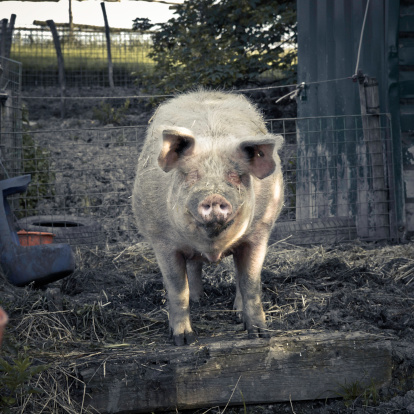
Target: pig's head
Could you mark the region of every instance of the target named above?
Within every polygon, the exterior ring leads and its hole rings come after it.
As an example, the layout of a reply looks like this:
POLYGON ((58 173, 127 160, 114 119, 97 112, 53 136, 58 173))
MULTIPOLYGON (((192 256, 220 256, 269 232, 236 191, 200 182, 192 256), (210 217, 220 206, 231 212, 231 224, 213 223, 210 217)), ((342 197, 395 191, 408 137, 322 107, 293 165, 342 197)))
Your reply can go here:
POLYGON ((163 143, 158 159, 158 163, 162 170, 172 175, 172 185, 168 196, 169 214, 176 228, 189 239, 194 247, 214 261, 236 240, 242 236, 251 222, 255 209, 255 195, 253 189, 252 180, 261 180, 273 174, 276 168, 277 150, 282 142, 282 137, 269 134, 242 139, 230 136, 214 138, 195 137, 190 130, 183 128, 175 128, 163 130, 163 143))

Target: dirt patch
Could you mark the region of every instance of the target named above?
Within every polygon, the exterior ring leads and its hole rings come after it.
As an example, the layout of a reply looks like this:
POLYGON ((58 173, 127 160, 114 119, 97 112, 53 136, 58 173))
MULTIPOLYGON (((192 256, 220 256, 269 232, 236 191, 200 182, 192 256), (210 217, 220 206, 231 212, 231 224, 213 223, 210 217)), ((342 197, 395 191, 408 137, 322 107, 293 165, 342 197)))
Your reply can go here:
MULTIPOLYGON (((402 412, 413 403, 414 370, 414 357, 407 350, 414 351, 414 245, 407 245, 382 247, 356 243, 341 245, 330 248, 317 247, 301 248, 282 243, 271 246, 263 269, 263 299, 269 327, 277 337, 287 331, 360 331, 388 336, 401 345, 401 351, 394 354, 394 378, 388 388, 379 390, 375 398, 362 395, 347 395, 345 400, 301 403, 283 404, 261 407, 248 407, 253 412, 339 413, 352 408, 353 412, 385 413, 395 410, 402 412)), ((61 411, 53 411, 51 407, 43 412, 78 412, 76 405, 70 406, 68 399, 81 389, 81 378, 76 377, 76 364, 71 362, 71 357, 80 363, 79 354, 90 355, 108 347, 125 346, 136 346, 144 350, 169 344, 166 294, 153 252, 146 243, 138 243, 121 252, 106 250, 77 250, 77 271, 63 280, 49 285, 46 290, 13 287, 4 280, 0 288, 2 305, 11 317, 3 349, 3 357, 10 360, 23 351, 33 359, 33 364, 48 364, 49 368, 41 374, 33 376, 32 381, 43 383, 39 393, 26 398, 30 412, 38 412, 40 404, 44 404, 44 392, 53 397, 54 404, 61 405, 61 411), (58 384, 61 392, 53 391, 58 384)), ((200 338, 211 337, 221 340, 231 337, 247 338, 232 309, 235 292, 233 263, 228 257, 218 265, 209 265, 204 272, 205 291, 200 303, 192 306, 191 314, 194 328, 200 338)), ((237 408, 227 408, 231 412, 240 412, 237 408)), ((84 407, 85 412, 94 412, 90 408, 84 407)))
MULTIPOLYGON (((101 248, 85 247, 75 249, 77 268, 73 274, 40 290, 14 287, 1 274, 0 287, 0 304, 8 312, 10 320, 4 340, 1 357, 14 369, 0 371, 0 395, 16 399, 2 401, 3 407, 10 406, 10 412, 45 413, 95 413, 95 409, 82 405, 74 396, 82 396, 83 384, 78 370, 83 361, 104 349, 133 346, 152 350, 169 343, 166 294, 153 251, 138 237, 125 249, 114 243, 101 248), (10 392, 12 385, 7 382, 27 358, 24 381, 10 392)), ((270 246, 262 273, 263 299, 269 328, 274 336, 293 331, 347 332, 360 331, 392 338, 394 345, 394 367, 393 380, 385 389, 349 390, 335 400, 302 402, 243 407, 205 407, 196 412, 265 413, 341 413, 346 412, 367 413, 414 412, 414 262, 414 244, 392 245, 368 244, 357 242, 332 246, 297 247, 283 241, 270 246)), ((235 292, 233 263, 229 257, 218 264, 206 266, 203 272, 205 290, 200 303, 191 305, 193 327, 200 338, 246 338, 247 335, 232 308, 235 292)), ((46 116, 46 111, 54 111, 59 106, 31 109, 30 114, 36 114, 36 128, 52 128, 77 125, 81 127, 92 122, 90 103, 83 102, 72 108, 74 117, 63 120, 46 116)), ((142 106, 139 114, 127 114, 126 123, 146 119, 150 113, 142 106)))

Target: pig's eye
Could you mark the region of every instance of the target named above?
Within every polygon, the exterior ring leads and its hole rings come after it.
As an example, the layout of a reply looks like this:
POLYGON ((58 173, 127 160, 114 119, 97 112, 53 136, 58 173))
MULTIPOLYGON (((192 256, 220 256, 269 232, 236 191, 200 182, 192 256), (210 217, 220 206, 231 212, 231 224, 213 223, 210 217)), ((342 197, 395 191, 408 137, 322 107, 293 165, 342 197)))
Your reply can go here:
POLYGON ((257 146, 247 146, 243 148, 248 160, 251 160, 256 157, 264 157, 265 155, 263 151, 257 146))

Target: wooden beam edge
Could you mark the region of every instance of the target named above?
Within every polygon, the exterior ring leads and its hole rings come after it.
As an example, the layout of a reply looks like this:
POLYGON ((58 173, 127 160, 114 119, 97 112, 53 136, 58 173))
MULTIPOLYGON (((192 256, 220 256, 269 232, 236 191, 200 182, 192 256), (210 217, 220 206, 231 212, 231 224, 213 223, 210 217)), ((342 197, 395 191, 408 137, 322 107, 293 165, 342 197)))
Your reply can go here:
POLYGON ((363 333, 321 333, 292 336, 273 337, 269 339, 246 340, 238 341, 232 340, 216 342, 205 340, 189 347, 168 347, 147 352, 133 348, 114 352, 105 352, 85 363, 85 357, 79 372, 87 388, 85 402, 101 413, 149 412, 163 410, 205 408, 214 406, 254 404, 334 398, 338 398, 346 385, 357 383, 362 387, 386 385, 392 378, 392 342, 390 338, 363 333))

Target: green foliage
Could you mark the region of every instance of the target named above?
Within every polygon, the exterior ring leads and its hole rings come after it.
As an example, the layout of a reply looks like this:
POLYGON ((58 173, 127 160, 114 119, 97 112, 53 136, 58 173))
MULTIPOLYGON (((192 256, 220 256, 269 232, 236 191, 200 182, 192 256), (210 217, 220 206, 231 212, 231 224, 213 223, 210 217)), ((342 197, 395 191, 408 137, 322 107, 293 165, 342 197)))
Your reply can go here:
POLYGON ((30 384, 33 377, 46 370, 48 366, 44 365, 34 365, 32 359, 25 355, 18 355, 17 357, 9 362, 6 359, 0 358, 0 409, 6 413, 10 411, 8 410, 17 404, 21 405, 23 399, 28 397, 31 394, 43 392, 30 384))
POLYGON ((55 178, 55 174, 50 169, 50 151, 43 147, 37 145, 32 136, 28 133, 23 133, 23 173, 31 175, 31 182, 25 194, 20 199, 20 205, 23 209, 32 210, 31 213, 36 214, 35 210, 39 200, 49 198, 55 194, 53 185, 55 178))
POLYGON ((154 25, 149 22, 151 21, 147 18, 137 18, 133 20, 133 25, 132 29, 136 31, 140 31, 142 32, 150 30, 154 25))
POLYGON ((373 405, 378 405, 379 401, 379 395, 378 388, 374 381, 371 378, 371 382, 370 386, 366 387, 357 380, 349 384, 346 383, 340 386, 340 390, 338 393, 339 396, 343 398, 346 407, 350 407, 358 398, 361 398, 364 406, 373 405))
POLYGON ((153 51, 148 55, 155 63, 153 74, 147 77, 144 83, 154 85, 167 93, 179 89, 188 89, 198 85, 209 87, 229 87, 258 81, 261 74, 267 71, 276 71, 291 75, 295 72, 296 52, 295 46, 296 34, 296 12, 294 0, 279 0, 270 2, 262 0, 188 0, 176 7, 176 16, 160 26, 153 36, 153 51))
POLYGON ((371 383, 369 387, 365 389, 362 396, 363 398, 364 406, 374 405, 375 406, 379 404, 380 400, 379 391, 378 392, 378 387, 372 379, 371 378, 371 383))
POLYGON ((106 125, 111 124, 116 125, 120 125, 124 119, 127 112, 129 108, 130 102, 128 98, 121 107, 117 108, 112 107, 109 103, 101 102, 100 107, 93 107, 93 115, 94 119, 98 120, 101 124, 106 125))
MULTIPOLYGON (((108 70, 108 64, 106 44, 95 40, 90 33, 79 32, 79 42, 69 43, 64 44, 62 50, 65 66, 65 70, 69 75, 71 72, 84 71, 101 72, 106 75, 108 70)), ((16 30, 21 36, 14 36, 12 46, 11 55, 11 59, 21 62, 23 67, 23 73, 32 73, 40 71, 49 71, 57 68, 57 64, 56 53, 54 45, 46 40, 44 36, 30 36, 16 30)), ((136 37, 130 38, 126 44, 124 37, 119 37, 112 35, 111 41, 112 47, 111 52, 114 65, 114 75, 119 71, 133 71, 136 67, 138 61, 138 66, 151 66, 152 62, 147 56, 151 50, 151 46, 150 42, 138 35, 136 37)))

